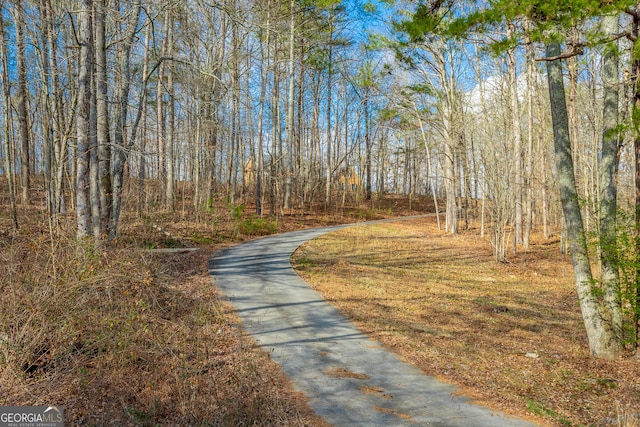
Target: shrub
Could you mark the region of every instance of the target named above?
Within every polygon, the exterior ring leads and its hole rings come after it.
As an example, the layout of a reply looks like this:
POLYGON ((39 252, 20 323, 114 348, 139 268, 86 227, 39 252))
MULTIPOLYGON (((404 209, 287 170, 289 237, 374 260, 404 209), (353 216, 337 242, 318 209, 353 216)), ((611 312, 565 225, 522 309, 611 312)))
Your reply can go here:
POLYGON ((251 216, 242 220, 238 220, 236 223, 236 230, 240 233, 247 236, 261 236, 275 234, 278 230, 278 226, 277 222, 269 218, 263 218, 252 215, 251 216))

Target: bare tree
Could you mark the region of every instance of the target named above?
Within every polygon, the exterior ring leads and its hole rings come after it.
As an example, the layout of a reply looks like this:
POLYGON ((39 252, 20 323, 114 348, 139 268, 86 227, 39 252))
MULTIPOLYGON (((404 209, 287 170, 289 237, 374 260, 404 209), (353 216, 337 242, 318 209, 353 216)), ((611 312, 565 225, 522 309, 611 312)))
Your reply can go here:
POLYGON ((18 115, 18 135, 20 142, 20 168, 21 200, 23 204, 30 204, 29 194, 31 174, 29 119, 27 109, 28 91, 27 86, 26 45, 24 29, 25 13, 24 5, 22 0, 15 1, 14 16, 14 22, 16 37, 16 55, 18 84, 17 85, 17 104, 16 108, 18 115))
MULTIPOLYGON (((166 130, 165 144, 166 167, 166 191, 165 200, 167 209, 171 211, 175 210, 175 166, 176 162, 175 149, 175 96, 174 73, 173 66, 169 63, 166 69, 167 79, 165 91, 167 95, 166 130)), ((166 11, 168 17, 166 21, 168 25, 165 28, 166 33, 165 37, 167 50, 164 54, 169 57, 173 56, 174 32, 173 10, 170 9, 166 11)))
MULTIPOLYGON (((514 229, 516 244, 523 244, 523 176, 521 119, 518 96, 518 86, 515 53, 513 48, 507 54, 507 58, 509 81, 509 97, 511 106, 510 110, 511 120, 511 136, 514 144, 513 151, 514 170, 515 186, 514 229)), ((515 29, 514 24, 510 23, 508 25, 507 37, 511 37, 515 29)))
POLYGON ((89 195, 89 172, 91 117, 92 92, 91 81, 93 58, 93 37, 92 18, 93 0, 83 0, 78 15, 79 32, 78 37, 80 45, 78 84, 78 108, 77 131, 76 207, 77 229, 77 237, 85 237, 91 234, 91 211, 89 195))
POLYGON ((96 112, 98 164, 98 170, 100 189, 99 193, 101 226, 101 233, 107 229, 112 205, 111 160, 111 144, 109 118, 108 97, 107 60, 107 52, 105 28, 106 24, 106 0, 96 0, 94 17, 95 25, 95 62, 96 112))
MULTIPOLYGON (((619 277, 617 262, 617 173, 619 153, 618 109, 619 101, 619 72, 617 46, 613 42, 605 46, 603 70, 604 96, 602 146, 600 160, 600 243, 601 279, 604 289, 604 304, 612 325, 613 332, 618 341, 622 341, 623 325, 619 277)), ((619 31, 619 16, 617 13, 603 17, 603 31, 608 35, 616 35, 619 31)))
MULTIPOLYGON (((589 341, 589 346, 593 354, 600 357, 616 357, 622 350, 620 342, 616 337, 611 324, 603 317, 596 297, 592 291, 593 278, 587 248, 585 235, 576 187, 571 148, 561 59, 547 60, 547 71, 554 135, 554 142, 562 206, 567 227, 578 297, 589 341)), ((560 45, 556 42, 549 42, 546 48, 546 55, 550 58, 558 58, 561 53, 560 45)))
MULTIPOLYGON (((4 141, 4 173, 7 179, 13 230, 19 230, 16 204, 15 181, 12 154, 13 149, 11 141, 11 132, 10 128, 11 120, 11 97, 7 51, 5 39, 4 20, 0 12, 0 55, 2 58, 2 73, 0 76, 2 81, 3 103, 3 115, 4 127, 3 131, 4 141)), ((5 2, 0 2, 0 11, 2 11, 5 2)))
MULTIPOLYGON (((131 50, 138 27, 142 8, 140 0, 136 0, 131 6, 124 31, 118 67, 121 79, 117 100, 115 115, 116 122, 114 133, 114 141, 113 172, 112 180, 113 184, 113 195, 109 226, 109 238, 113 239, 117 236, 122 204, 122 196, 125 166, 131 147, 135 143, 137 128, 142 109, 142 103, 137 106, 138 112, 135 123, 132 128, 129 140, 125 142, 125 136, 129 107, 129 99, 132 75, 131 70, 131 50)), ((145 85, 148 77, 144 76, 143 84, 141 88, 141 99, 145 100, 146 90, 145 85)))

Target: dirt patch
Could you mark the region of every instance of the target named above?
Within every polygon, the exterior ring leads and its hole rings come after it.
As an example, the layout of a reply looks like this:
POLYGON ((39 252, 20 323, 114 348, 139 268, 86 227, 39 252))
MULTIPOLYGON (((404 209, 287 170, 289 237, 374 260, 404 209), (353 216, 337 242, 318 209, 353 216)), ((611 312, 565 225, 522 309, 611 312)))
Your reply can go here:
POLYGON ((360 391, 364 394, 374 395, 381 398, 386 399, 392 399, 393 397, 385 393, 383 389, 381 387, 373 386, 362 386, 361 388, 360 386, 360 391))
POLYGON ((379 412, 386 413, 394 415, 399 418, 407 420, 410 420, 412 417, 410 415, 401 413, 397 411, 390 409, 377 406, 373 408, 379 412))
POLYGON ((324 371, 329 375, 336 378, 351 378, 355 379, 364 380, 371 379, 368 375, 360 373, 356 373, 348 370, 344 368, 335 368, 324 371))

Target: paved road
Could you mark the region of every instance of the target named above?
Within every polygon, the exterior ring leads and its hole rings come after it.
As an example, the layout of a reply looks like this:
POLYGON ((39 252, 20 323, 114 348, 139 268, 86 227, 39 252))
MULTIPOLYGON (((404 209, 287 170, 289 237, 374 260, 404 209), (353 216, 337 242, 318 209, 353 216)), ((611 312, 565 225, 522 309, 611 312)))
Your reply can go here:
POLYGON ((533 426, 533 424, 501 415, 481 406, 470 404, 467 398, 452 395, 456 392, 455 387, 441 383, 412 366, 405 364, 397 357, 366 336, 307 284, 292 270, 289 259, 294 250, 306 241, 347 225, 327 228, 306 230, 262 238, 221 251, 211 259, 209 268, 216 284, 228 297, 243 321, 245 329, 281 367, 292 380, 296 388, 307 396, 314 411, 335 426, 464 426, 476 427, 533 426))

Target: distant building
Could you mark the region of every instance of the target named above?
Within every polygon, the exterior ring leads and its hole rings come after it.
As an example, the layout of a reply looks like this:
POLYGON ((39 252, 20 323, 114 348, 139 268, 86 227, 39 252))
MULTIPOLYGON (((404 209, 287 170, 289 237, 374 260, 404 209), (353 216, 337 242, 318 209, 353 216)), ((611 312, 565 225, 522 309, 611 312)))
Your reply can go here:
POLYGON ((254 165, 253 156, 251 156, 245 164, 244 167, 243 174, 244 172, 243 178, 245 186, 246 185, 250 185, 254 183, 255 183, 255 169, 254 165))
POLYGON ((357 191, 360 184, 360 179, 359 177, 352 168, 346 168, 342 170, 339 176, 340 190, 343 191, 353 192, 357 191))

